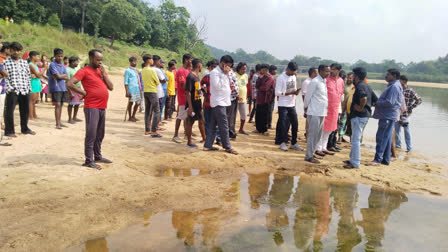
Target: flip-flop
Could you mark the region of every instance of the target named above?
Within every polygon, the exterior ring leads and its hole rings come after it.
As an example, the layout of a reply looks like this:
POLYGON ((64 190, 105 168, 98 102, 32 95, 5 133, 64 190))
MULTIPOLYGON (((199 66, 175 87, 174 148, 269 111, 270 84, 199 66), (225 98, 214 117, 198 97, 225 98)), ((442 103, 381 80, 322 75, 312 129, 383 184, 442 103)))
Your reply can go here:
POLYGON ((98 170, 102 170, 101 166, 97 164, 94 162, 89 162, 91 163, 86 163, 82 164, 82 166, 98 170))
POLYGON ((187 144, 188 147, 192 148, 196 148, 199 147, 195 144, 187 144))
POLYGON ((207 148, 203 147, 205 148, 202 150, 207 151, 218 151, 219 149, 215 147, 207 148))
POLYGON ((2 142, 1 141, 0 146, 10 146, 13 145, 7 142, 2 142))
POLYGON ((95 162, 100 163, 111 164, 112 162, 112 161, 106 158, 101 158, 103 159, 95 160, 95 162))
POLYGON ((238 133, 245 135, 249 135, 250 134, 245 131, 241 132, 238 133))
POLYGON ((225 149, 225 152, 235 155, 238 155, 238 152, 232 148, 228 149, 225 149))
POLYGON ((367 164, 365 165, 368 166, 380 166, 380 163, 378 163, 373 161, 367 164))
POLYGON ((163 136, 159 134, 155 134, 150 136, 153 138, 160 138, 163 136))
POLYGON ((319 164, 320 162, 320 161, 314 158, 310 158, 312 159, 305 159, 305 161, 315 164, 319 164))

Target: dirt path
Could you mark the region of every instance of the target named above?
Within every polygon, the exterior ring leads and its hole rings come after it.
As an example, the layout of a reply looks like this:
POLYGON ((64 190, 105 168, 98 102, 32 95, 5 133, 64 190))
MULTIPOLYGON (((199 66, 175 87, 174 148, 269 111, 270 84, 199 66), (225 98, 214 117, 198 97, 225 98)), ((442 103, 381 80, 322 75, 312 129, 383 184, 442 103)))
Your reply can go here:
MULTIPOLYGON (((115 231, 139 220, 143 212, 156 212, 172 210, 199 210, 214 207, 226 208, 226 202, 217 200, 225 194, 232 182, 238 179, 242 173, 277 172, 299 175, 304 173, 327 178, 381 186, 412 192, 429 193, 448 196, 448 184, 442 167, 425 162, 415 163, 398 160, 390 166, 372 167, 362 166, 360 170, 349 171, 342 169, 342 161, 348 158, 349 149, 345 148, 340 154, 326 159, 318 166, 304 163, 304 152, 281 152, 273 142, 274 135, 268 137, 256 135, 238 137, 237 142, 231 142, 240 153, 237 157, 221 152, 212 153, 189 149, 184 145, 171 142, 174 124, 170 121, 162 139, 154 139, 143 136, 143 114, 138 114, 139 123, 123 122, 125 101, 122 76, 112 76, 116 88, 111 94, 107 113, 106 136, 103 145, 103 155, 113 160, 113 164, 105 166, 102 171, 91 170, 80 166, 83 160, 84 123, 80 123, 61 130, 54 129, 53 107, 49 104, 39 104, 36 109, 40 120, 31 122, 29 127, 37 132, 36 136, 20 136, 12 141, 12 148, 1 148, 0 171, 0 251, 58 251, 79 244, 88 239, 115 231), (167 168, 201 169, 200 175, 189 177, 159 177, 160 173, 167 168)), ((373 159, 373 152, 364 149, 362 159, 364 163, 373 159)), ((305 146, 303 137, 298 144, 305 146)), ((248 125, 247 130, 251 131, 254 126, 248 125)), ((299 135, 304 136, 302 127, 299 135)))

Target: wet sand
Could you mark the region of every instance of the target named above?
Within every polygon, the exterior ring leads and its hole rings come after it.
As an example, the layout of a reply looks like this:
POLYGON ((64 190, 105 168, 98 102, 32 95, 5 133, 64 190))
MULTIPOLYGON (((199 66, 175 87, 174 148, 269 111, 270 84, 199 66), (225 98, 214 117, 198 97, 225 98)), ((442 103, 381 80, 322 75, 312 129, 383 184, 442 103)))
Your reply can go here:
MULTIPOLYGON (((342 161, 347 159, 349 154, 349 144, 342 145, 345 150, 332 157, 327 157, 319 166, 303 162, 305 152, 281 151, 273 144, 275 131, 271 131, 271 136, 252 135, 248 136, 239 136, 233 145, 241 154, 237 156, 229 155, 222 151, 210 153, 188 148, 183 144, 176 144, 171 141, 174 129, 174 120, 166 124, 167 131, 161 132, 165 137, 158 139, 143 136, 144 127, 143 114, 139 113, 137 123, 123 122, 126 99, 124 95, 123 77, 113 75, 115 89, 110 95, 106 126, 106 136, 103 143, 103 155, 113 160, 113 164, 104 166, 102 172, 82 167, 83 158, 84 122, 57 131, 54 126, 54 110, 51 104, 39 104, 36 109, 40 120, 30 122, 30 128, 38 133, 34 137, 18 134, 18 138, 11 140, 12 148, 1 148, 0 170, 0 251, 59 251, 79 244, 88 239, 116 231, 140 220, 142 213, 175 210, 191 211, 212 208, 223 208, 230 207, 226 201, 216 200, 229 193, 229 185, 238 180, 242 173, 281 172, 291 175, 322 177, 332 180, 360 183, 411 192, 448 196, 448 182, 443 167, 424 160, 420 162, 394 161, 391 166, 371 167, 363 166, 357 170, 343 170, 342 161), (160 173, 171 168, 201 169, 200 176, 178 177, 160 177, 160 173)), ((364 148, 361 162, 366 163, 374 158, 372 151, 364 148)), ((305 146, 303 131, 304 121, 300 120, 299 145, 305 146)), ((253 124, 247 124, 246 131, 254 130, 253 124)), ((20 125, 16 108, 16 124, 20 125)), ((67 116, 64 106, 63 119, 67 116)), ((84 118, 81 110, 80 118, 84 118)), ((193 130, 198 133, 197 126, 193 130)))

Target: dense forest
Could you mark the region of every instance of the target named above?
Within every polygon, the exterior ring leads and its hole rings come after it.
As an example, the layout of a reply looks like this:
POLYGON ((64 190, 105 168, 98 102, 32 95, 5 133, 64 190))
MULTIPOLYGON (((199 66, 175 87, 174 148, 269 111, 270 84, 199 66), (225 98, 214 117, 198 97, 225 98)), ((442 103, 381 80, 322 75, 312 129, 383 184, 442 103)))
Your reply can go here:
POLYGON ((96 37, 100 36, 109 39, 112 47, 116 39, 140 46, 149 45, 156 48, 165 48, 174 52, 181 53, 188 52, 205 59, 211 58, 212 54, 203 41, 205 29, 205 23, 198 23, 199 17, 191 17, 188 11, 183 7, 176 6, 172 0, 163 0, 159 6, 153 7, 143 0, 2 0, 2 6, 0 10, 0 17, 13 17, 16 23, 22 23, 26 21, 38 24, 47 24, 88 34, 96 37))

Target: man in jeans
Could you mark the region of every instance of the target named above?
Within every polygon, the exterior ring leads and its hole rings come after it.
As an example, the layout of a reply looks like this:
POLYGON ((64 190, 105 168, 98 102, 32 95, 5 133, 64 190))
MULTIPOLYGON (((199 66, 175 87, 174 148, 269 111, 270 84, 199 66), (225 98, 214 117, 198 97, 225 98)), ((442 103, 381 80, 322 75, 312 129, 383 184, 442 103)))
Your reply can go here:
POLYGON ((78 93, 85 97, 84 104, 84 109, 86 125, 85 148, 85 163, 82 165, 94 169, 101 170, 101 166, 95 163, 104 163, 109 164, 113 162, 108 159, 103 157, 101 153, 101 147, 105 134, 105 129, 106 111, 109 94, 108 90, 113 91, 113 84, 102 65, 103 56, 101 50, 94 49, 89 51, 89 65, 79 70, 67 83, 67 87, 73 92, 78 93), (83 89, 74 85, 80 81, 82 81, 83 89))
POLYGON ((287 144, 288 138, 289 127, 291 124, 292 130, 291 149, 302 151, 303 149, 297 143, 298 121, 296 109, 296 98, 301 89, 297 89, 297 81, 296 76, 298 68, 297 64, 294 62, 289 62, 287 67, 285 71, 277 78, 275 90, 275 95, 279 97, 278 100, 278 109, 279 117, 277 126, 279 127, 278 131, 278 139, 281 144, 279 149, 286 151, 288 150, 287 144))
POLYGON ((160 111, 157 86, 160 84, 159 79, 155 70, 150 66, 154 64, 152 55, 146 54, 143 57, 143 59, 145 66, 142 71, 142 79, 144 86, 145 110, 145 135, 150 135, 154 138, 163 137, 157 133, 157 126, 159 118, 160 111), (153 116, 152 121, 152 126, 150 122, 151 118, 151 111, 153 116))
POLYGON ((400 77, 400 82, 402 86, 403 90, 403 94, 405 99, 406 110, 400 115, 400 119, 395 124, 395 134, 396 148, 401 148, 401 127, 403 127, 404 131, 405 140, 407 149, 406 152, 410 152, 412 149, 412 139, 410 131, 409 122, 410 124, 409 118, 412 113, 413 109, 414 109, 422 103, 422 98, 411 88, 407 86, 408 78, 402 74, 400 77))
POLYGON ((379 98, 375 107, 375 111, 373 116, 375 119, 379 119, 378 128, 376 136, 376 151, 374 160, 367 165, 372 166, 379 166, 380 164, 389 165, 390 163, 392 139, 392 135, 396 120, 399 118, 400 109, 402 104, 402 97, 403 93, 401 84, 399 80, 400 76, 400 73, 398 69, 389 69, 385 77, 386 80, 389 84, 379 98))
POLYGON ((372 107, 377 101, 377 97, 371 88, 363 81, 366 77, 367 73, 365 69, 360 67, 356 67, 358 68, 353 69, 353 75, 355 86, 355 90, 351 106, 351 115, 350 113, 351 121, 352 132, 351 145, 350 160, 344 161, 345 163, 344 168, 348 169, 359 168, 361 159, 361 140, 364 129, 368 121, 372 111, 372 107))
POLYGON ((216 124, 218 126, 223 148, 224 148, 226 152, 237 155, 238 153, 231 147, 229 136, 229 131, 227 119, 226 108, 231 105, 230 96, 231 92, 229 76, 233 62, 231 55, 224 55, 221 59, 218 67, 211 71, 210 76, 210 104, 212 108, 212 115, 208 127, 205 144, 204 145, 204 151, 212 151, 218 149, 212 146, 216 135, 216 124))
POLYGON ((14 42, 9 46, 11 57, 3 61, 3 66, 8 75, 6 79, 6 86, 5 109, 4 117, 5 121, 5 136, 10 137, 16 137, 14 126, 14 111, 17 104, 19 104, 21 127, 22 134, 26 134, 35 135, 35 132, 28 128, 29 110, 29 94, 31 87, 31 80, 30 69, 27 61, 21 59, 22 51, 22 46, 19 42, 14 42))

